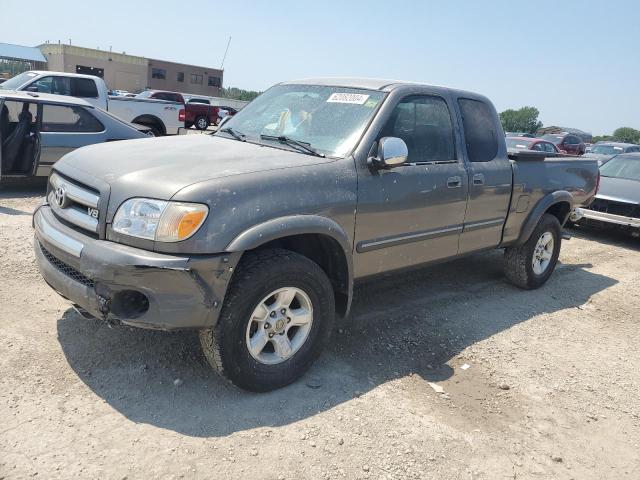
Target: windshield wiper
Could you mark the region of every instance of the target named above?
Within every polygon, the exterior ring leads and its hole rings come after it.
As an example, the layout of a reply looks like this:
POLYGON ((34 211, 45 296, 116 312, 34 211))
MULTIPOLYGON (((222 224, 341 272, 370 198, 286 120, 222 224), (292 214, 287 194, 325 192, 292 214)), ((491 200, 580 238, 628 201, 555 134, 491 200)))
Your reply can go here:
POLYGON ((226 127, 228 128, 223 128, 222 130, 218 130, 222 133, 227 133, 229 134, 237 140, 245 142, 246 140, 246 135, 239 132, 237 132, 230 127, 226 127))
POLYGON ((308 153, 320 157, 325 157, 325 155, 314 148, 308 143, 299 141, 286 136, 281 136, 260 134, 260 138, 264 140, 271 140, 276 141, 292 146, 302 149, 308 153))

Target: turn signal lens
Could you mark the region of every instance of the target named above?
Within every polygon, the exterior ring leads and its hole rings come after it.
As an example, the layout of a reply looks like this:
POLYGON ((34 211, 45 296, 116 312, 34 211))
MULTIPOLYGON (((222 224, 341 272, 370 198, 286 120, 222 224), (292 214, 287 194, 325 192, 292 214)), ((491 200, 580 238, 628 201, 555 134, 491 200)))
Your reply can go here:
POLYGON ((170 242, 182 241, 192 236, 200 227, 203 223, 208 213, 208 209, 207 205, 176 202, 170 202, 162 215, 156 234, 155 241, 170 242))
POLYGON ((206 212, 200 211, 187 213, 183 216, 178 226, 178 238, 181 240, 189 237, 201 224, 204 219, 206 212))

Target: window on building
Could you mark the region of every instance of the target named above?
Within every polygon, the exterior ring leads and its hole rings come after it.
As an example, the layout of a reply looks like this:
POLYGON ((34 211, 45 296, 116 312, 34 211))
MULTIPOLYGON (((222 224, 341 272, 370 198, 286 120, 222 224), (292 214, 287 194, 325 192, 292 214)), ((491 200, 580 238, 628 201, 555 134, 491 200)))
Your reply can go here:
POLYGON ((177 81, 180 82, 184 82, 184 72, 178 72, 177 75, 177 81))
POLYGON ((213 87, 220 87, 220 78, 215 76, 209 76, 208 79, 208 86, 213 87))
POLYGON ((166 70, 164 69, 156 68, 152 68, 152 78, 165 80, 166 78, 166 70))
POLYGON ((195 74, 191 74, 191 83, 194 84, 203 85, 203 75, 195 74))
POLYGON ((68 106, 44 104, 42 114, 42 132, 99 132, 104 131, 104 126, 92 115, 85 108, 68 106))
POLYGON ((104 78, 104 69, 95 67, 84 66, 80 65, 76 65, 76 73, 80 74, 91 75, 97 76, 101 78, 104 78))

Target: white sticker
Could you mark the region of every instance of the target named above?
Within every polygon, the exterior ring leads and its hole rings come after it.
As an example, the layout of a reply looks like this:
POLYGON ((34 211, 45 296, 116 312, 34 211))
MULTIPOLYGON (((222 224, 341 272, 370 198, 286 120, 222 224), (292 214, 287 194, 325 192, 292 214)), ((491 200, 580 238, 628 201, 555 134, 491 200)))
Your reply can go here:
POLYGON ((327 100, 328 103, 336 103, 355 104, 362 105, 366 102, 370 95, 350 93, 333 93, 327 100))

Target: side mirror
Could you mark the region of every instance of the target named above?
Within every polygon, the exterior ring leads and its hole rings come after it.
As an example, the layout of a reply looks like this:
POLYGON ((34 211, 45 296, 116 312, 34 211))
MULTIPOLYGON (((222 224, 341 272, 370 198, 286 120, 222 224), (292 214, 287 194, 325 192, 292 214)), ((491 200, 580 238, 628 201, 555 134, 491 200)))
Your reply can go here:
POLYGON ((34 85, 30 86, 29 85, 26 89, 26 91, 33 92, 38 92, 38 87, 34 85))
POLYGON ((370 157, 368 160, 370 165, 376 168, 391 168, 403 165, 407 161, 408 155, 408 148, 405 142, 401 138, 395 137, 384 137, 379 141, 378 150, 378 157, 370 157))

